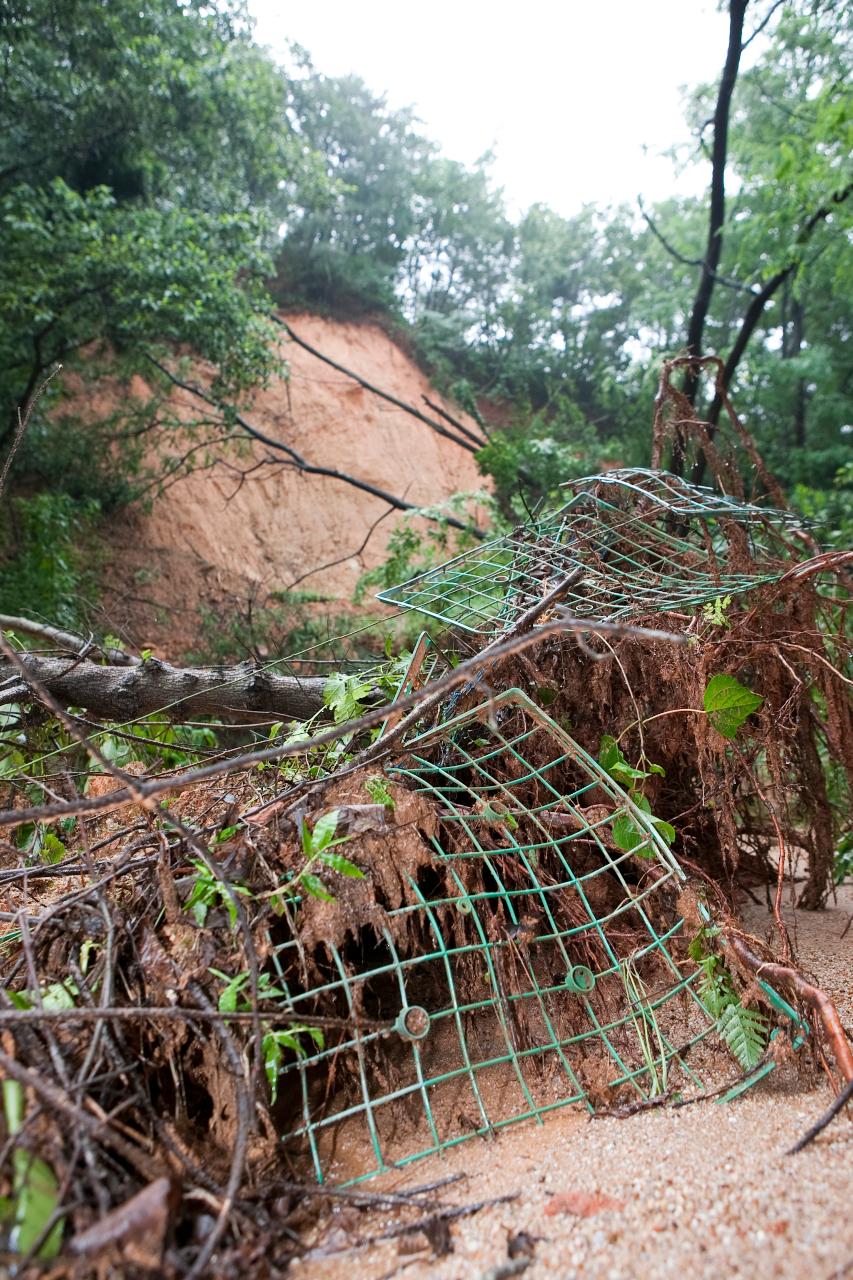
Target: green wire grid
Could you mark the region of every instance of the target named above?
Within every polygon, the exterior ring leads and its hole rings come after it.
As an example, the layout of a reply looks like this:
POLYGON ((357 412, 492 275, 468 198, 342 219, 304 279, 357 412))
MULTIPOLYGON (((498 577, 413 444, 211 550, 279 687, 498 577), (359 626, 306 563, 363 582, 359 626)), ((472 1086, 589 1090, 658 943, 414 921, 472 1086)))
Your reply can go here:
POLYGON ((738 523, 765 526, 769 522, 774 525, 798 528, 802 523, 794 513, 775 508, 766 508, 716 492, 706 486, 697 486, 669 472, 642 468, 620 468, 595 476, 567 481, 561 487, 579 492, 594 490, 598 491, 623 490, 626 500, 632 502, 645 501, 672 514, 719 519, 732 519, 738 523))
MULTIPOLYGON (((299 934, 300 898, 287 902, 288 936, 271 950, 271 975, 297 1025, 314 1017, 338 1020, 320 1047, 305 1041, 302 1055, 284 1065, 278 1084, 290 1117, 284 1139, 309 1159, 318 1180, 356 1181, 518 1122, 576 1103, 593 1110, 597 1098, 620 1086, 641 1100, 667 1089, 694 1094, 704 1089, 706 1039, 715 1025, 695 990, 699 971, 687 958, 678 898, 685 876, 653 822, 581 747, 519 690, 510 690, 412 739, 389 775, 433 802, 441 822, 428 865, 401 872, 406 884, 401 906, 378 910, 354 940, 321 943, 320 980, 305 981, 309 970, 299 934), (643 839, 630 854, 613 847, 610 826, 621 814, 628 814, 643 839), (360 1156, 337 1163, 338 1145, 360 1156)), ((346 851, 358 863, 357 842, 346 851)))
POLYGON ((724 567, 735 537, 753 552, 762 550, 755 535, 790 522, 788 516, 724 498, 665 473, 634 470, 590 477, 572 483, 580 491, 565 505, 378 595, 383 602, 419 612, 482 637, 499 633, 580 565, 584 573, 562 596, 561 603, 573 616, 599 621, 617 621, 654 612, 691 610, 720 597, 737 595, 779 578, 779 572, 731 572, 724 567))

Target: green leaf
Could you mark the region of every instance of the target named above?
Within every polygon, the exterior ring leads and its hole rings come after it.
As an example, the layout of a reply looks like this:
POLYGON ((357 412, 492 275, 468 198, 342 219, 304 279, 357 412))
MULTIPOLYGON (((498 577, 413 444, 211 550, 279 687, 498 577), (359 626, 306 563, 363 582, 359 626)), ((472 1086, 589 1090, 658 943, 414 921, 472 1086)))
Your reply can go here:
POLYGON ((326 901, 330 901, 334 900, 333 895, 328 892, 318 876, 309 872, 304 872, 299 878, 299 882, 306 892, 311 896, 318 899, 326 901))
POLYGON ((283 1050, 289 1049, 296 1054, 298 1058, 303 1059, 307 1056, 306 1051, 299 1042, 298 1037, 304 1034, 309 1035, 318 1049, 322 1050, 325 1044, 323 1031, 319 1028, 296 1023, 285 1030, 266 1032, 262 1042, 262 1054, 265 1072, 271 1091, 271 1102, 275 1103, 277 1096, 277 1084, 283 1058, 283 1050))
POLYGON ((763 697, 749 690, 733 677, 728 675, 715 675, 709 681, 704 692, 703 703, 704 709, 709 715, 711 722, 721 735, 730 740, 734 739, 739 729, 750 715, 763 704, 763 697))
POLYGON ((388 786, 384 778, 380 776, 374 776, 367 779, 364 785, 367 792, 373 803, 384 805, 386 809, 393 810, 395 807, 395 801, 388 788, 388 786))
POLYGON ((339 818, 339 810, 335 809, 322 815, 314 824, 311 839, 311 854, 317 854, 327 847, 334 838, 339 818))
MULTIPOLYGON (((10 1248, 19 1253, 28 1253, 43 1233, 58 1206, 58 1181, 51 1167, 42 1159, 19 1147, 13 1151, 13 1189, 16 1195, 14 1224, 9 1237, 10 1248)), ((42 1259, 55 1258, 59 1251, 64 1228, 64 1220, 60 1217, 37 1252, 37 1256, 42 1259)))
POLYGON ((46 862, 52 865, 60 862, 67 854, 66 847, 60 839, 53 833, 47 833, 43 838, 39 852, 39 856, 46 862))
POLYGON ((372 685, 361 680, 357 676, 337 673, 327 680, 323 691, 324 704, 332 710, 335 723, 339 724, 359 717, 365 709, 362 699, 371 692, 372 685))
POLYGON ((214 837, 214 843, 223 843, 231 839, 237 832, 239 828, 235 825, 223 827, 214 837))
MULTIPOLYGON (((642 779, 651 775, 649 771, 635 768, 629 765, 616 739, 612 735, 604 734, 601 740, 599 756, 599 762, 615 781, 630 784, 635 780, 642 779)), ((663 773, 661 766, 649 766, 653 771, 663 773)))
POLYGON ((319 861, 336 872, 350 878, 364 878, 364 871, 342 855, 326 852, 319 855, 319 861))
POLYGON ((59 982, 51 984, 42 991, 42 1004, 45 1010, 57 1011, 62 1010, 69 1010, 75 1008, 75 997, 78 993, 76 985, 69 980, 64 983, 59 982))
POLYGON ((654 819, 654 825, 655 829, 670 847, 676 838, 676 830, 672 825, 664 820, 658 819, 654 819))
POLYGON ((312 845, 312 831, 308 823, 303 820, 301 828, 301 839, 303 852, 306 858, 310 858, 313 850, 312 845))
POLYGON ((237 1010, 238 998, 242 990, 246 986, 249 977, 248 973, 241 973, 230 979, 220 996, 218 1006, 220 1012, 233 1012, 237 1010))
POLYGON ((645 837, 643 833, 638 829, 633 820, 628 814, 622 813, 614 822, 612 826, 612 833, 613 841, 617 848, 625 852, 633 851, 636 847, 642 843, 645 837))
POLYGON ((768 1029, 768 1019, 756 1010, 745 1007, 739 1003, 726 1005, 718 1019, 718 1029, 728 1047, 744 1070, 750 1070, 761 1060, 767 1043, 768 1029))

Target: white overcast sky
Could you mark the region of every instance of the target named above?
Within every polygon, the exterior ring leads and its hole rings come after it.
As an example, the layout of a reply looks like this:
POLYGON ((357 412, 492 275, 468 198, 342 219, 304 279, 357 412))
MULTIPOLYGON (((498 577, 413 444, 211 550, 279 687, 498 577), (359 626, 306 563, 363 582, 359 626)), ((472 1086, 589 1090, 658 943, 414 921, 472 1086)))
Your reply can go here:
POLYGON ((515 214, 540 200, 567 216, 587 202, 602 204, 635 199, 638 193, 651 200, 703 190, 708 176, 705 168, 678 177, 672 163, 659 154, 674 143, 689 141, 681 106, 680 88, 718 78, 725 54, 728 17, 710 0, 491 0, 431 0, 423 5, 399 0, 302 0, 249 0, 258 40, 283 57, 289 40, 307 48, 318 70, 333 76, 355 73, 394 107, 414 106, 426 134, 438 142, 446 155, 470 164, 489 148, 497 153, 493 172, 515 214))

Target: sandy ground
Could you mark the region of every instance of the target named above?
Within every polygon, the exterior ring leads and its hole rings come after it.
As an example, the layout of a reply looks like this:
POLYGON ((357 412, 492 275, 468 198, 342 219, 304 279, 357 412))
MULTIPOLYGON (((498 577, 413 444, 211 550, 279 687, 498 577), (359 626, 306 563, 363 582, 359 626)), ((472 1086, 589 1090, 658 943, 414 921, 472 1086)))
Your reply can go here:
MULTIPOLYGON (((583 1113, 558 1112, 543 1125, 521 1124, 489 1141, 470 1143, 369 1182, 366 1191, 403 1190, 461 1173, 462 1179, 435 1193, 446 1204, 465 1205, 503 1195, 517 1198, 453 1222, 450 1233, 451 1252, 439 1258, 420 1231, 364 1247, 355 1242, 416 1218, 413 1209, 367 1212, 342 1203, 314 1228, 315 1253, 292 1265, 295 1280, 325 1280, 346 1275, 372 1280, 403 1274, 409 1280, 500 1280, 509 1275, 582 1277, 592 1280, 630 1280, 634 1277, 737 1277, 821 1280, 853 1276, 853 1115, 840 1116, 807 1150, 793 1157, 785 1152, 825 1109, 832 1097, 827 1083, 802 1081, 792 1066, 781 1068, 737 1102, 726 1104, 710 1102, 681 1110, 659 1109, 624 1119, 590 1119, 583 1113), (507 1244, 522 1232, 536 1240, 515 1240, 511 1256, 507 1244)), ((853 912, 853 885, 847 885, 835 906, 819 915, 788 911, 789 921, 796 929, 801 962, 834 997, 845 1026, 853 1024, 853 926, 841 938, 853 912)), ((744 913, 748 927, 758 935, 768 928, 767 912, 751 905, 744 913)))

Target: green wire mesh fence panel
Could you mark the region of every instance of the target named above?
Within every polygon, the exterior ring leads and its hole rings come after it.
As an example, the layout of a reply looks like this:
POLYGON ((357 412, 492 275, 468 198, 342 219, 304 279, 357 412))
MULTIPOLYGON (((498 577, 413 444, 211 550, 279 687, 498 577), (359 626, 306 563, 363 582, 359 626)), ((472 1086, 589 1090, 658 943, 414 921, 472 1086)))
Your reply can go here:
POLYGON ((800 526, 800 519, 791 512, 763 507, 718 493, 706 486, 698 486, 668 472, 641 468, 625 468, 613 470, 595 477, 586 477, 566 482, 562 487, 580 493, 594 488, 598 491, 623 490, 627 501, 634 503, 643 501, 668 513, 718 519, 730 519, 740 523, 764 527, 768 524, 796 528, 800 526))
POLYGON ((404 857, 390 837, 363 880, 343 883, 339 900, 321 904, 294 896, 283 906, 282 937, 273 947, 271 977, 293 1015, 293 1025, 326 1026, 323 1035, 301 1036, 299 1051, 282 1066, 278 1086, 288 1142, 311 1159, 317 1177, 356 1179, 569 1104, 581 1102, 591 1109, 618 1088, 645 1099, 669 1090, 702 1091, 704 1071, 717 1046, 705 1039, 715 1025, 695 990, 699 972, 685 952, 690 938, 679 907, 684 877, 655 824, 574 740, 518 690, 511 690, 410 741, 400 761, 387 771, 434 820, 421 819, 420 855, 404 857), (629 854, 614 847, 613 824, 621 819, 633 829, 638 843, 629 854), (393 891, 379 865, 396 867, 393 891))
POLYGON ((576 617, 609 622, 655 612, 695 608, 722 596, 733 596, 778 578, 779 572, 756 572, 750 557, 766 551, 757 539, 789 521, 787 516, 714 495, 666 473, 630 471, 609 473, 574 482, 580 491, 562 508, 548 513, 505 536, 486 543, 379 595, 383 602, 418 611, 483 637, 500 631, 581 565, 584 572, 561 597, 561 604, 576 617), (742 561, 744 568, 730 568, 729 560, 742 561))

